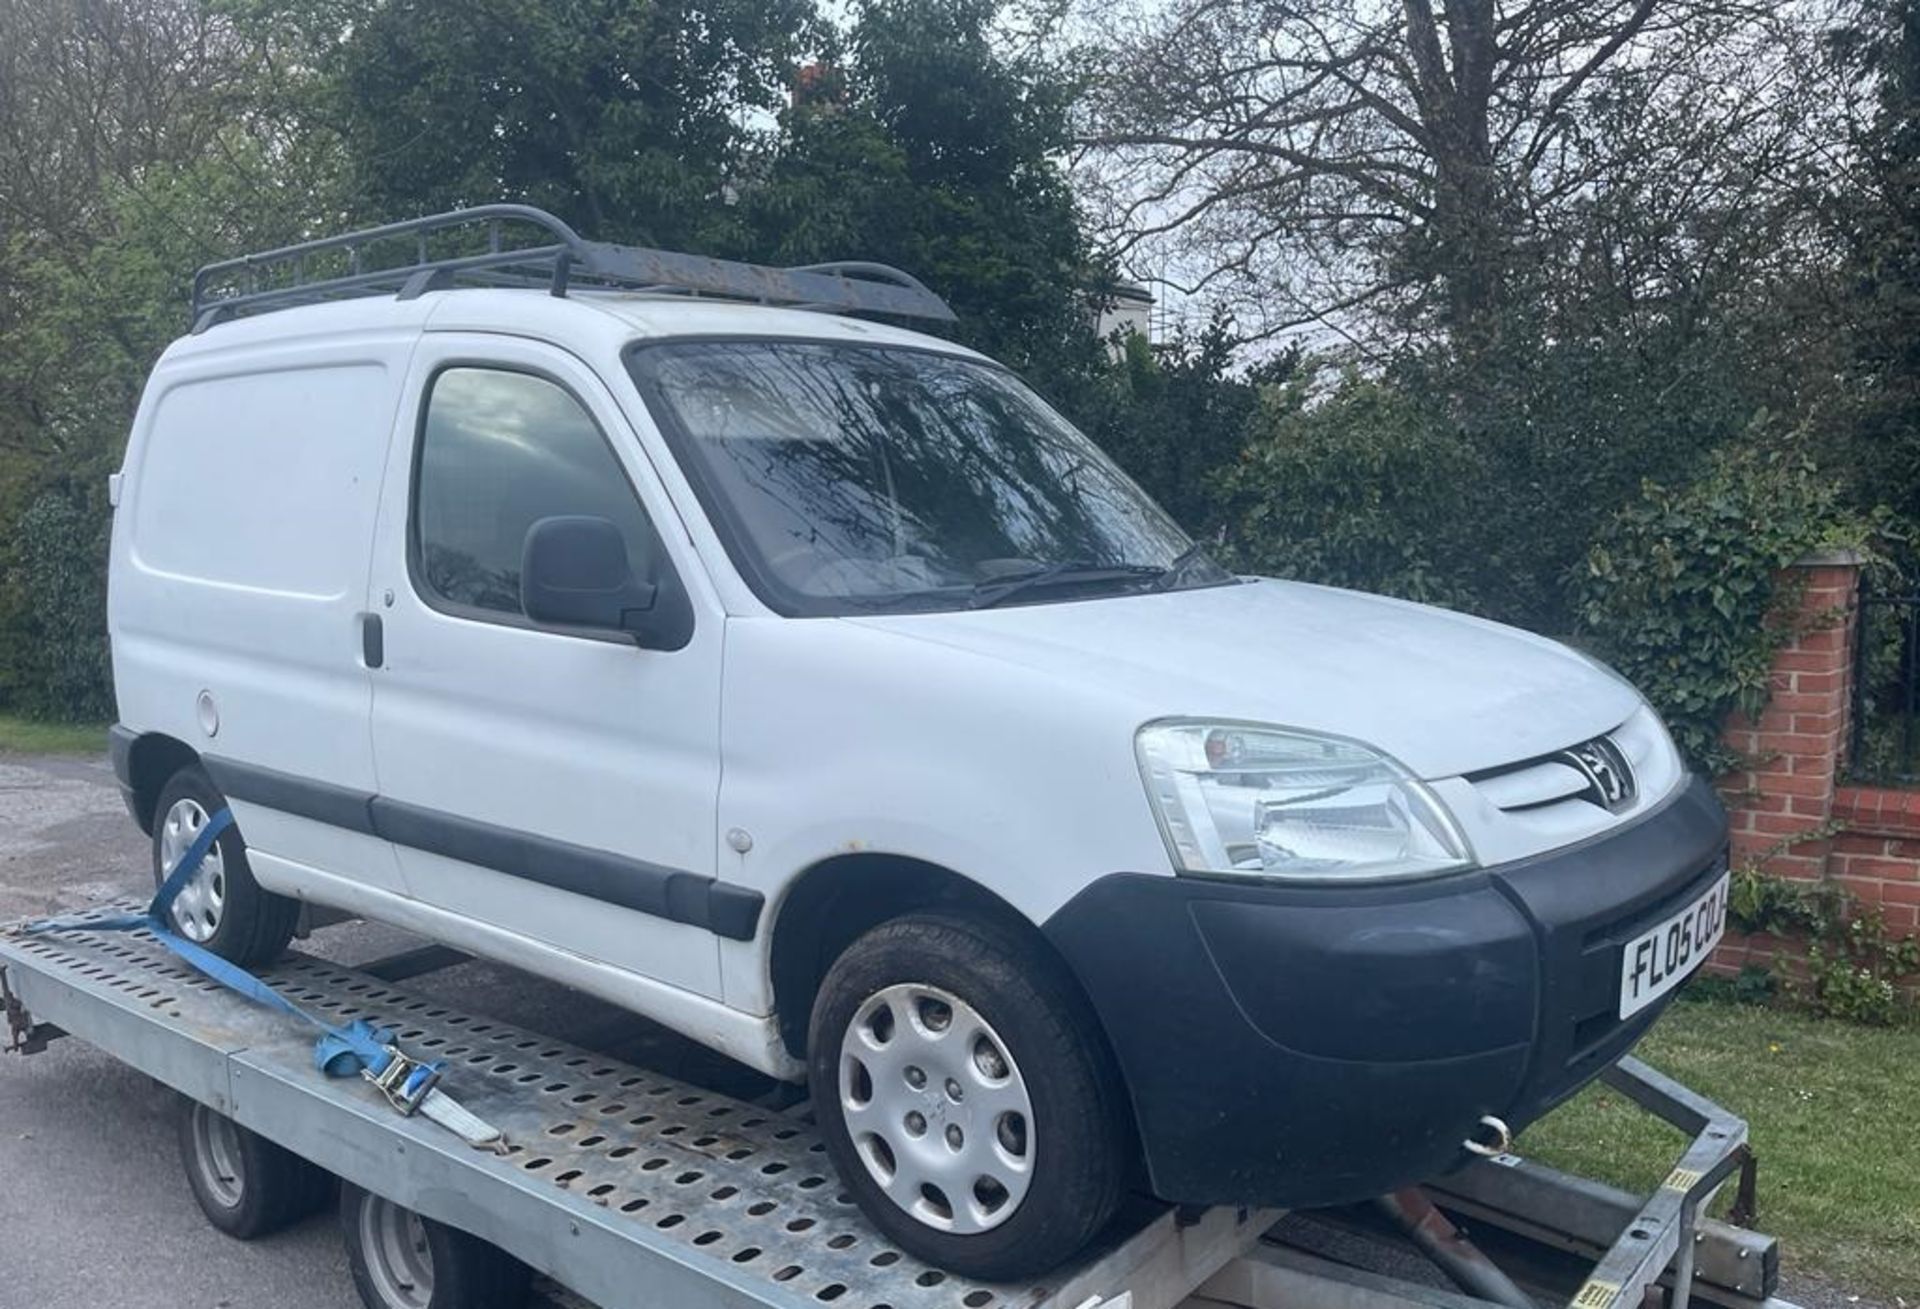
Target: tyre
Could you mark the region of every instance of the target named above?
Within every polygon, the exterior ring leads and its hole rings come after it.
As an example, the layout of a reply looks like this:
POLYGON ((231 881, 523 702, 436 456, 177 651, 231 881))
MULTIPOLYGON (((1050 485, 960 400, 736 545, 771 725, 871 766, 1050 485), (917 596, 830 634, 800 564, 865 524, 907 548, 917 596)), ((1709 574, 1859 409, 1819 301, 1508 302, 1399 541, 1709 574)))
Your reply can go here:
POLYGON ((332 1179, 328 1173, 199 1103, 185 1100, 178 1120, 179 1144, 189 1183, 199 1207, 213 1226, 236 1239, 250 1240, 276 1232, 319 1210, 329 1197, 332 1179))
POLYGON ((525 1265, 494 1246, 350 1184, 341 1183, 340 1214, 352 1275, 360 1298, 367 1309, 520 1309, 529 1295, 531 1272, 525 1265))
POLYGON ((841 1177, 867 1216, 902 1249, 958 1274, 992 1280, 1035 1277, 1075 1254, 1110 1220, 1122 1197, 1131 1140, 1120 1077, 1085 1001, 1061 963, 1011 929, 964 917, 923 913, 886 922, 854 941, 831 967, 815 1000, 810 1023, 809 1076, 816 1117, 841 1177))
MULTIPOLYGON (((238 828, 231 826, 218 837, 196 873, 174 902, 171 916, 175 930, 188 939, 243 967, 267 964, 283 952, 295 929, 300 907, 296 901, 264 891, 255 882, 248 863, 245 844, 238 828)), ((153 831, 153 863, 156 886, 161 884, 213 816, 228 803, 201 766, 193 765, 177 770, 164 786, 156 804, 153 831)))

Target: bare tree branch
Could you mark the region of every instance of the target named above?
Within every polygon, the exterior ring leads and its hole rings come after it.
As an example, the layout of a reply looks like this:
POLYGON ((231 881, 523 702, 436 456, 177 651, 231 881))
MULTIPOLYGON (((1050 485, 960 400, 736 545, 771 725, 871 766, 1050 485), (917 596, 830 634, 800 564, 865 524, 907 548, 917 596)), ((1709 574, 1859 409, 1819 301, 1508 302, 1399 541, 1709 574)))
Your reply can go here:
POLYGON ((1313 298, 1288 320, 1365 316, 1380 335, 1400 339, 1411 328, 1466 348, 1519 286, 1579 276, 1598 251, 1562 252, 1584 214, 1602 214, 1638 195, 1652 204, 1643 176, 1660 177, 1647 249, 1665 252, 1639 276, 1679 278, 1685 249, 1711 252, 1713 236, 1772 222, 1794 158, 1813 158, 1822 111, 1810 98, 1810 78, 1789 68, 1816 36, 1801 10, 1746 0, 1177 0, 1165 14, 1146 8, 1121 21, 1102 11, 1107 67, 1085 109, 1075 169, 1091 194, 1106 196, 1109 246, 1210 297, 1226 297, 1241 323, 1260 322, 1261 299, 1313 298), (1731 196, 1750 206, 1747 218, 1726 215, 1731 196))

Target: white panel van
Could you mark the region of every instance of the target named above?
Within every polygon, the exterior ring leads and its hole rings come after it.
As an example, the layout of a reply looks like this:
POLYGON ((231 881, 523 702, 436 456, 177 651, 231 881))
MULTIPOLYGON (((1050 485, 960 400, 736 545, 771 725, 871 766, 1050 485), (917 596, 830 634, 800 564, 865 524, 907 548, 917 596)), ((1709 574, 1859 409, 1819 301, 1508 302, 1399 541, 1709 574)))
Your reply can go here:
POLYGON ((901 1248, 977 1277, 1034 1276, 1098 1233, 1129 1189, 1185 1204, 1322 1204, 1373 1196, 1448 1169, 1488 1128, 1519 1127, 1569 1095, 1635 1042, 1719 937, 1727 883, 1725 815, 1632 687, 1572 649, 1470 617, 1377 597, 1227 572, 1018 377, 952 342, 874 319, 951 316, 912 278, 867 264, 776 270, 591 243, 537 210, 489 206, 203 269, 194 324, 153 369, 125 454, 110 558, 116 769, 162 877, 220 809, 236 820, 175 910, 181 932, 247 965, 272 959, 309 903, 388 922, 606 997, 774 1077, 805 1081, 847 1191, 901 1248), (483 234, 444 258, 423 252, 463 233, 483 234))

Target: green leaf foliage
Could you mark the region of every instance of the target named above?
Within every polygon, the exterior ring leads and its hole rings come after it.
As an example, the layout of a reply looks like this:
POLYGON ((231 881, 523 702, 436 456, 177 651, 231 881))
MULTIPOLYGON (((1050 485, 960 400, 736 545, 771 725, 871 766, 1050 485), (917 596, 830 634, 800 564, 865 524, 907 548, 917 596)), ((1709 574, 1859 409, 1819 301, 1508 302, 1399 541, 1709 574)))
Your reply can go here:
POLYGON ((1648 482, 1639 500, 1615 513, 1572 581, 1581 638, 1643 691, 1662 714, 1692 766, 1714 775, 1739 762, 1721 741, 1722 723, 1735 708, 1755 716, 1765 705, 1773 656, 1793 634, 1794 594, 1781 571, 1814 551, 1866 548, 1869 526, 1843 502, 1840 485, 1798 454, 1759 447, 1718 451, 1699 478, 1676 487, 1648 482))
POLYGON ((1231 556, 1242 569, 1466 608, 1479 608, 1482 571, 1472 557, 1473 499, 1484 477, 1480 453, 1450 424, 1401 388, 1353 374, 1341 378, 1330 393, 1311 403, 1312 383, 1306 376, 1265 390, 1244 451, 1218 481, 1230 510, 1227 530, 1231 556))
POLYGON ((1177 332, 1171 341, 1155 347, 1133 332, 1117 342, 1117 363, 1065 399, 1075 418, 1190 534, 1219 540, 1229 529, 1230 504, 1224 494, 1223 474, 1237 463, 1263 405, 1263 391, 1296 378, 1302 365, 1299 351, 1283 351, 1248 370, 1233 373, 1230 324, 1217 317, 1195 336, 1177 332))
POLYGON ((1111 366, 1093 331, 1088 288, 1103 279, 1064 176, 1071 81, 1032 44, 1005 41, 992 0, 876 0, 830 11, 810 0, 705 4, 618 0, 115 0, 0 0, 8 131, 0 131, 0 187, 10 188, 0 240, 0 710, 95 716, 109 700, 100 577, 108 519, 103 480, 118 462, 147 371, 166 344, 186 329, 187 286, 197 265, 368 223, 488 201, 521 200, 549 207, 589 236, 779 262, 875 258, 914 271, 951 301, 962 319, 951 333, 1019 369, 1071 411, 1108 412, 1111 366), (60 107, 100 99, 88 68, 123 67, 130 89, 81 122, 60 107))
POLYGON ((754 160, 738 194, 745 255, 781 265, 850 258, 880 260, 908 270, 946 298, 959 318, 948 333, 1021 372, 1046 393, 1074 405, 1106 363, 1091 329, 1088 288, 1102 279, 1060 160, 1070 146, 1068 72, 1035 52, 1009 49, 993 35, 999 0, 871 0, 858 6, 840 58, 814 65, 766 151, 754 160))
POLYGON ((1915 1007, 1900 987, 1920 971, 1920 937, 1890 933, 1883 912, 1864 908, 1839 882, 1788 879, 1768 874, 1754 862, 1734 872, 1728 907, 1729 924, 1745 934, 1765 933, 1804 942, 1804 973, 1791 970, 1785 978, 1766 972, 1769 998, 1776 993, 1818 1014, 1871 1025, 1888 1025, 1915 1016, 1915 1007))
POLYGON ((817 18, 811 0, 651 0, 398 0, 362 4, 344 39, 316 51, 330 112, 345 141, 361 217, 381 221, 492 201, 520 201, 548 208, 594 238, 710 251, 733 242, 737 228, 727 197, 750 139, 752 118, 775 113, 817 18))
POLYGON ((6 551, 5 585, 0 598, 0 697, 30 717, 98 721, 111 717, 113 703, 105 624, 105 564, 109 520, 99 500, 80 487, 44 487, 19 517, 6 551))
POLYGON ((77 248, 18 234, 0 251, 0 283, 10 291, 18 319, 0 326, 0 615, 0 706, 34 716, 97 720, 113 707, 105 630, 105 548, 110 522, 105 479, 118 466, 146 374, 164 347, 188 328, 188 290, 194 267, 220 253, 299 239, 325 195, 328 156, 309 157, 311 168, 286 172, 257 140, 237 132, 221 138, 219 152, 186 164, 156 163, 143 169, 137 182, 107 181, 97 197, 98 236, 77 248))

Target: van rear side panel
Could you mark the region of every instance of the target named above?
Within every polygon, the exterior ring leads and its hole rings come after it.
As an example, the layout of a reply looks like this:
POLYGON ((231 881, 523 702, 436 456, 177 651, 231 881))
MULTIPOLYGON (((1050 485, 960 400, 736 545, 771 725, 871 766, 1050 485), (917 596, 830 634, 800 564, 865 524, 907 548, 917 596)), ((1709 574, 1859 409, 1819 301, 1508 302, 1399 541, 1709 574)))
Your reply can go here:
MULTIPOLYGON (((291 341, 267 339, 244 323, 212 329, 242 338, 226 349, 177 348, 155 369, 130 441, 114 528, 108 607, 121 721, 136 732, 162 732, 212 760, 366 794, 375 790, 369 719, 372 684, 361 654, 368 571, 381 482, 401 384, 417 332, 409 330, 291 341)), ((305 868, 398 888, 392 851, 372 837, 235 798, 233 807, 251 848, 280 858, 256 861, 256 874, 275 889, 305 868)))
POLYGON ((365 581, 375 490, 364 479, 377 475, 393 413, 392 382, 380 362, 345 362, 247 375, 179 381, 160 393, 132 504, 134 561, 150 575, 293 601, 324 602, 348 595, 358 599, 365 581))

